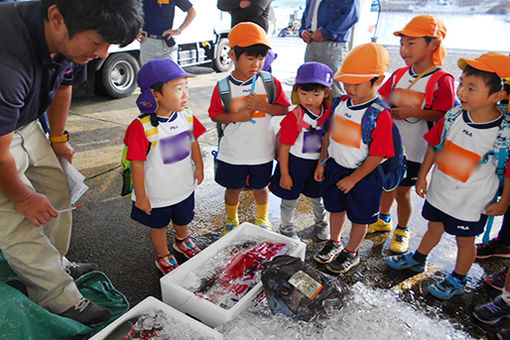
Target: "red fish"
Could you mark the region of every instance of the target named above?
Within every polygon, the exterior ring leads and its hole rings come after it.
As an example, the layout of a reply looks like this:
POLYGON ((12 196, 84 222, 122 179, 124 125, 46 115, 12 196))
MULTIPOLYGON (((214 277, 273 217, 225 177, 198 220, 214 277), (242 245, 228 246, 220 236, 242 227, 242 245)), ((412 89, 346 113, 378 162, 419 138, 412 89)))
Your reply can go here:
POLYGON ((256 284, 256 279, 259 275, 264 265, 275 257, 286 253, 287 249, 287 245, 283 243, 261 242, 236 254, 228 263, 215 279, 209 279, 206 284, 206 287, 202 287, 197 294, 217 304, 228 304, 228 301, 238 301, 250 288, 256 284))

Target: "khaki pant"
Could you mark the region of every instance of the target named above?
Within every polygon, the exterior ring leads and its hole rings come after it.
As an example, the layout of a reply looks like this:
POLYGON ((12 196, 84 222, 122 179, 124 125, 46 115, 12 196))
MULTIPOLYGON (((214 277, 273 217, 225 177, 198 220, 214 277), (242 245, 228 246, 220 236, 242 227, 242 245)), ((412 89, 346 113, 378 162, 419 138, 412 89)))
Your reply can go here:
MULTIPOLYGON (((68 250, 70 240, 72 219, 71 212, 63 213, 41 227, 36 227, 20 213, 15 209, 13 203, 4 195, 0 192, 0 249, 11 267, 27 287, 29 297, 38 304, 55 313, 61 313, 71 307, 82 297, 73 280, 65 271, 62 264, 62 257, 68 250)), ((58 210, 70 207, 70 201, 64 173, 57 158, 42 131, 39 123, 35 121, 15 132, 10 148, 11 153, 15 159, 18 175, 28 188, 47 196, 54 208, 58 210)))

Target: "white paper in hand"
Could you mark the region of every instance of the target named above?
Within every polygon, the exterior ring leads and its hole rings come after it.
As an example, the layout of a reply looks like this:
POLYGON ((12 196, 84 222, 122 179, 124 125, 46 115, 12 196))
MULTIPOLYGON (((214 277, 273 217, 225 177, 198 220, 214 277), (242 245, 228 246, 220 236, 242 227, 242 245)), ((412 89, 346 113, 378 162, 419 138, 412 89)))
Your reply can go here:
POLYGON ((84 182, 85 178, 70 162, 63 158, 60 158, 61 164, 66 176, 66 180, 71 200, 71 204, 75 204, 75 203, 89 188, 84 182))

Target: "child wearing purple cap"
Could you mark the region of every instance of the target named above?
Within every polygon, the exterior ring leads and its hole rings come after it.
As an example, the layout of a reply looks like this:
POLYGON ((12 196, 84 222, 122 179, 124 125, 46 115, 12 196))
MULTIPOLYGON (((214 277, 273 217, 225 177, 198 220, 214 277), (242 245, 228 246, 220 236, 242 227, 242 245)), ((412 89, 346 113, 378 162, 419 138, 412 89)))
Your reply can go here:
POLYGON ((324 123, 329 116, 329 101, 331 97, 331 86, 334 72, 327 65, 317 62, 309 62, 304 64, 298 69, 295 83, 292 94, 293 103, 298 105, 281 121, 279 156, 278 163, 271 181, 269 188, 271 192, 282 199, 281 206, 281 223, 279 229, 280 233, 293 238, 298 238, 297 229, 292 220, 298 198, 302 194, 310 198, 312 204, 315 222, 313 226, 318 240, 329 240, 329 228, 320 191, 320 183, 314 180, 314 173, 320 153, 323 138, 325 134, 324 123))
POLYGON ((192 221, 194 214, 194 189, 203 179, 203 163, 197 138, 206 131, 195 116, 186 108, 188 97, 187 77, 191 76, 173 61, 166 59, 154 59, 143 66, 138 73, 138 83, 141 89, 141 93, 137 100, 137 104, 142 114, 129 125, 124 140, 128 148, 126 159, 131 161, 133 185, 131 218, 149 227, 151 241, 157 253, 155 261, 156 267, 166 274, 179 265, 168 249, 166 231, 171 220, 176 233, 173 245, 174 250, 189 258, 201 251, 189 236, 187 225, 192 221))

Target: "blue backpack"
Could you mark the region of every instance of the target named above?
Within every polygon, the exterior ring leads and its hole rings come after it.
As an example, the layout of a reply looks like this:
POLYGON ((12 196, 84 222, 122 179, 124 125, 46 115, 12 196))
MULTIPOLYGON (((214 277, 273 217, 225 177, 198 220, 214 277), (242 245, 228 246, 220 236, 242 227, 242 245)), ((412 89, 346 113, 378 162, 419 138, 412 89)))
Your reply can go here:
MULTIPOLYGON (((378 165, 377 170, 378 171, 382 181, 382 187, 384 191, 392 191, 397 187, 405 176, 407 168, 405 152, 403 146, 401 137, 397 127, 393 122, 392 132, 394 152, 394 156, 387 159, 385 161, 378 165)), ((362 134, 362 139, 365 144, 370 145, 372 141, 372 133, 377 125, 377 120, 380 113, 385 110, 390 110, 388 106, 378 97, 373 104, 366 110, 362 118, 361 124, 362 134)), ((333 115, 335 109, 340 102, 347 100, 348 96, 342 97, 334 97, 332 101, 331 110, 331 114, 333 115)))
MULTIPOLYGON (((494 200, 495 202, 502 193, 504 180, 504 176, 509 160, 510 134, 510 116, 508 113, 508 107, 500 106, 500 108, 503 113, 503 117, 497 138, 493 147, 487 154, 483 156, 480 163, 486 164, 491 158, 496 169, 496 173, 499 179, 499 187, 494 200)), ((440 142, 439 144, 433 147, 434 151, 440 150, 443 146, 449 130, 457 118, 461 115, 463 111, 462 107, 454 107, 446 113, 442 130, 440 142)), ((483 243, 488 244, 490 237, 490 232, 493 224, 494 216, 489 216, 487 220, 485 232, 483 238, 483 243)))

